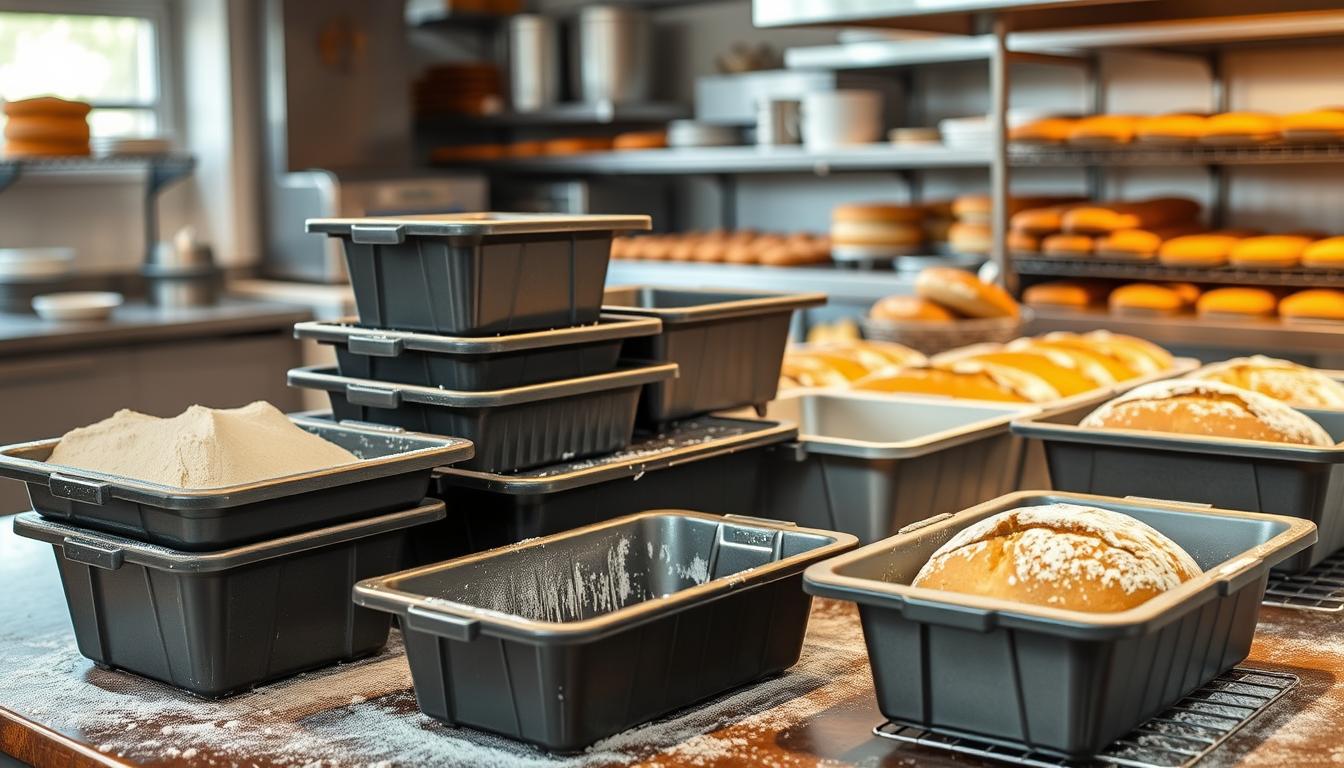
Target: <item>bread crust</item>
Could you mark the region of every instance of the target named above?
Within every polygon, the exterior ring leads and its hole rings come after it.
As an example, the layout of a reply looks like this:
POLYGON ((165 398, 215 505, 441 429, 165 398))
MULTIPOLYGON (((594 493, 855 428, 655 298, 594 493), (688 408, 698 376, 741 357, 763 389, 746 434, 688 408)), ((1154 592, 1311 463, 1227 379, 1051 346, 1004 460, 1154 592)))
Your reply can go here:
POLYGON ((1285 318, 1312 320, 1344 321, 1344 292, 1336 289, 1308 289, 1288 296, 1280 301, 1278 309, 1280 315, 1285 318))
POLYGON ((1332 379, 1320 371, 1285 360, 1256 355, 1250 357, 1236 358, 1207 366, 1191 375, 1190 378, 1220 382, 1263 394, 1298 408, 1344 409, 1344 384, 1332 379))
POLYGON ((922 271, 916 279, 915 290, 917 295, 969 317, 987 318, 1004 317, 1019 317, 1020 307, 1004 289, 996 285, 984 283, 972 274, 960 269, 941 267, 932 267, 922 271))
POLYGON ((955 314, 941 305, 918 296, 906 295, 895 295, 882 298, 873 305, 869 312, 870 317, 877 320, 896 322, 934 322, 939 323, 952 322, 958 318, 955 314))

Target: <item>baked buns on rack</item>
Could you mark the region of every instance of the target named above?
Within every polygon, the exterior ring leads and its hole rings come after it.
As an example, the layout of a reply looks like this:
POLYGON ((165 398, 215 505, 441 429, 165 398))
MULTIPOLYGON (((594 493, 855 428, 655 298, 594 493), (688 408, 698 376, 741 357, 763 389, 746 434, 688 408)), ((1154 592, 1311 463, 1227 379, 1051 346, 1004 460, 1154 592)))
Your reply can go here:
POLYGON ((1250 357, 1237 358, 1210 365, 1193 374, 1189 378, 1224 383, 1263 394, 1298 408, 1317 408, 1344 409, 1344 384, 1331 378, 1320 371, 1289 361, 1258 355, 1250 357))
POLYGON ((1075 611, 1112 612, 1133 608, 1203 573, 1197 563, 1177 544, 1145 523, 1121 513, 1086 506, 1061 503, 1009 510, 990 517, 962 530, 937 550, 912 581, 914 586, 1075 611))
POLYGON ((951 309, 965 316, 979 318, 1016 317, 1021 313, 1018 304, 1004 289, 996 285, 982 282, 973 274, 961 269, 941 267, 933 267, 923 270, 916 279, 915 291, 921 297, 951 309))
POLYGON ((1082 420, 1079 426, 1098 429, 1122 429, 1329 447, 1335 443, 1319 424, 1306 415, 1271 397, 1217 381, 1182 379, 1156 382, 1139 387, 1104 404, 1082 420))

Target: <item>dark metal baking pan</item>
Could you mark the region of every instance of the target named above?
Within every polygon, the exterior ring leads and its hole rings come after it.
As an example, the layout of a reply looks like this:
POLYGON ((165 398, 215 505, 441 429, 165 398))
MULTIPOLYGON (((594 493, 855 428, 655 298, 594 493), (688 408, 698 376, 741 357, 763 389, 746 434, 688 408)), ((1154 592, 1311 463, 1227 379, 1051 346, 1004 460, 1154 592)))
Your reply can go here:
POLYGON ((25 481, 33 509, 46 517, 171 548, 192 551, 217 550, 408 507, 424 498, 433 468, 468 460, 475 450, 469 440, 393 431, 377 425, 336 424, 290 415, 294 424, 351 452, 361 459, 358 463, 247 484, 200 490, 175 488, 104 473, 46 463, 59 438, 0 447, 0 476, 25 481))
POLYGON ((1036 411, 1035 407, 887 395, 848 393, 789 394, 769 404, 766 417, 799 424, 799 439, 770 449, 765 490, 760 496, 759 513, 813 527, 848 532, 866 543, 887 537, 905 525, 939 514, 958 510, 1017 489, 1023 457, 1023 441, 1010 435, 1010 421, 1036 411))
POLYGON ((897 535, 807 569, 804 585, 809 593, 858 603, 880 711, 890 720, 1075 758, 1088 757, 1247 657, 1270 569, 1315 542, 1315 526, 1299 519, 1155 502, 1058 493, 1015 493, 967 510, 914 525, 897 535), (1132 609, 1110 613, 1088 613, 908 586, 936 549, 965 527, 1004 510, 1060 502, 1100 507, 1133 516, 1174 540, 1201 566, 1205 573, 1132 609))
POLYGON ((334 347, 341 376, 470 391, 500 389, 609 372, 616 368, 624 339, 657 334, 662 326, 658 319, 604 315, 596 324, 542 331, 485 337, 454 337, 366 328, 347 322, 307 322, 295 324, 295 338, 314 340, 334 347))
MULTIPOLYGON (((1279 565, 1284 572, 1303 572, 1344 546, 1344 445, 1318 447, 1213 437, 1121 430, 1080 428, 1077 424, 1095 408, 1091 405, 1050 411, 1013 422, 1013 433, 1044 442, 1052 486, 1060 490, 1108 495, 1131 495, 1207 504, 1216 507, 1269 513, 1308 519, 1320 528, 1318 544, 1279 565)), ((1336 440, 1344 440, 1344 411, 1310 411, 1310 415, 1336 440)))
POLYGON ((419 432, 460 436, 472 440, 476 456, 459 464, 465 468, 496 472, 527 468, 624 449, 631 439, 640 389, 646 384, 675 377, 678 368, 673 363, 624 367, 609 373, 500 390, 467 392, 343 377, 330 368, 316 367, 293 369, 288 374, 289 385, 328 391, 335 419, 392 425, 419 432))
POLYGON ((422 712, 449 723, 492 731, 558 751, 575 751, 622 730, 792 666, 799 657, 811 602, 799 586, 804 567, 854 546, 854 537, 751 518, 728 518, 665 509, 637 514, 475 555, 359 583, 353 592, 356 604, 397 614, 404 635, 417 699, 422 712))
POLYGON ((445 468, 436 471, 430 494, 449 502, 450 510, 445 520, 428 527, 414 540, 417 562, 434 562, 651 509, 684 509, 724 515, 759 508, 769 447, 793 438, 797 431, 792 424, 760 420, 705 417, 679 422, 660 432, 637 432, 629 448, 606 455, 511 473, 491 473, 445 468))
POLYGON ((351 607, 349 595, 355 581, 404 568, 407 543, 416 526, 442 518, 443 502, 427 500, 420 506, 364 520, 221 551, 193 553, 172 550, 52 521, 30 512, 17 516, 13 524, 16 534, 53 544, 79 650, 97 664, 133 672, 209 698, 224 696, 303 671, 375 653, 386 643, 390 621, 384 614, 351 607))
POLYGON ((680 369, 678 379, 647 386, 640 406, 640 423, 655 425, 697 414, 744 406, 762 406, 775 397, 793 310, 825 304, 826 296, 820 293, 783 294, 642 287, 609 288, 603 301, 605 312, 659 318, 663 325, 661 334, 627 341, 623 353, 626 358, 677 363, 680 369))
POLYGON ((649 216, 569 216, 542 214, 472 213, 464 214, 307 220, 307 230, 342 239, 360 321, 365 326, 463 336, 522 332, 597 322, 614 231, 650 229, 649 216))

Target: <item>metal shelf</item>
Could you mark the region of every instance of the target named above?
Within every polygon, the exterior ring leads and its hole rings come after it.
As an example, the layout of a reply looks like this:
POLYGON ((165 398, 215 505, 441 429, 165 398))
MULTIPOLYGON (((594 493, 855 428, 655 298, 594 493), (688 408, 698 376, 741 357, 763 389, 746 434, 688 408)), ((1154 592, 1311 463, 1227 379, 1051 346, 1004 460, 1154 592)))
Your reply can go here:
POLYGON ((763 147, 747 146, 600 152, 568 156, 510 159, 468 164, 479 169, 523 173, 551 174, 638 175, 764 173, 813 173, 820 175, 843 171, 870 171, 947 168, 986 167, 990 161, 990 149, 950 149, 945 147, 901 148, 883 144, 821 152, 811 152, 801 147, 763 147))
POLYGON ((1304 288, 1319 287, 1344 287, 1344 270, 1330 269, 1286 268, 1257 269, 1232 267, 1172 267, 1154 263, 1111 261, 1096 259, 1078 260, 1048 259, 1018 254, 1013 256, 1013 264, 1017 274, 1037 276, 1097 278, 1148 281, 1175 281, 1199 283, 1240 284, 1304 288))
POLYGON ((507 112, 485 115, 446 115, 423 118, 417 121, 417 127, 438 130, 484 127, 522 127, 539 126, 647 124, 662 123, 690 115, 690 109, 686 105, 670 103, 649 103, 617 104, 607 103, 567 103, 529 112, 507 112))
POLYGON ((1319 354, 1324 350, 1344 350, 1344 323, 1316 322, 1289 322, 1273 319, 1216 320, 1189 315, 1147 317, 1109 314, 1104 310, 1058 310, 1035 308, 1033 319, 1027 331, 1031 335, 1055 331, 1083 332, 1103 328, 1115 332, 1138 336, 1166 346, 1311 354, 1319 354))
POLYGON ((128 175, 147 176, 156 189, 190 174, 196 165, 193 157, 186 155, 128 156, 103 157, 87 156, 17 158, 0 158, 0 192, 22 177, 56 177, 76 179, 112 177, 128 175))
POLYGON ((1016 167, 1045 166, 1165 166, 1266 165, 1344 163, 1344 144, 1299 144, 1281 143, 1268 145, 1224 146, 1155 147, 1139 145, 1112 149, 1081 149, 1037 147, 1010 147, 1009 161, 1016 167))
POLYGON ((609 285, 652 284, 682 287, 719 288, 741 288, 793 292, 820 291, 831 297, 831 303, 856 303, 865 306, 888 295, 913 292, 914 274, 889 271, 870 271, 829 266, 807 267, 776 267, 698 263, 613 260, 609 268, 607 280, 609 285))
POLYGON ((994 39, 990 35, 937 37, 926 39, 868 41, 844 44, 788 48, 784 51, 785 64, 789 69, 834 70, 894 68, 944 63, 987 61, 994 50, 994 39))

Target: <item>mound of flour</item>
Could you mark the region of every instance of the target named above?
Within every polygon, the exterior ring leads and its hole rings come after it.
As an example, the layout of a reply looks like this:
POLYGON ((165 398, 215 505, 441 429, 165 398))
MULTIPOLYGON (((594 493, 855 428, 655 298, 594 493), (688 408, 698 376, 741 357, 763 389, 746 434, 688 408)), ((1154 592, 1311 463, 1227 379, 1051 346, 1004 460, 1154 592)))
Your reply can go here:
POLYGON ((352 463, 359 459, 348 451, 294 425, 284 414, 267 402, 258 401, 237 409, 213 409, 195 405, 173 418, 161 418, 123 409, 107 419, 65 434, 49 458, 49 463, 113 474, 153 483, 187 489, 208 489, 255 482, 352 463))

